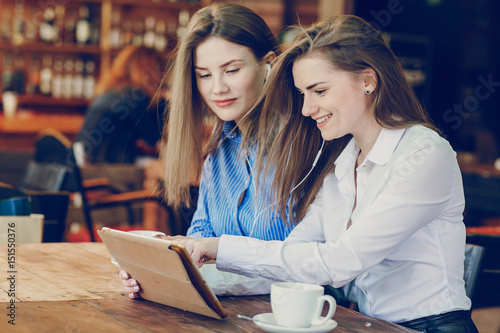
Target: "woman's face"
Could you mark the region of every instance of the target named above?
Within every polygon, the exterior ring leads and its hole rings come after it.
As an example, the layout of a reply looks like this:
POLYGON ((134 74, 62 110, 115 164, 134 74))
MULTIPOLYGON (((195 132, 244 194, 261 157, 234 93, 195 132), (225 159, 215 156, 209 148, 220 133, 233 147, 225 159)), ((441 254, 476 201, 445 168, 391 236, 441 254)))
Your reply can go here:
POLYGON ((194 61, 194 67, 198 89, 203 99, 210 109, 223 121, 238 121, 249 111, 256 101, 264 84, 267 69, 264 62, 259 62, 250 48, 230 42, 218 37, 210 37, 195 48, 194 61))
POLYGON ((331 63, 316 55, 300 58, 294 62, 292 70, 295 86, 303 94, 304 100, 302 115, 310 117, 317 122, 317 126, 320 130, 323 139, 328 140, 339 138, 347 134, 352 134, 356 137, 364 132, 372 125, 375 119, 370 111, 371 96, 365 94, 365 90, 374 90, 362 77, 358 77, 345 71, 334 69, 331 63))

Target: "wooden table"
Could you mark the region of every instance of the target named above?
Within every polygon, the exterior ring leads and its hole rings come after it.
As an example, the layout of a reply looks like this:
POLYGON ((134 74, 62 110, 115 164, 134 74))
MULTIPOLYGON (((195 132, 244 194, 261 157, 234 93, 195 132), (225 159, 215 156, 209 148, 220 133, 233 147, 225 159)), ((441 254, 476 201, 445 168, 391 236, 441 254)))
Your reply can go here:
MULTIPOLYGON (((169 332, 263 332, 254 324, 236 317, 237 313, 252 317, 257 314, 271 311, 268 296, 243 297, 221 297, 220 300, 229 315, 224 321, 214 319, 144 300, 131 300, 124 293, 120 282, 117 276, 118 270, 110 261, 111 257, 103 243, 44 243, 42 244, 15 244, 15 262, 9 268, 7 253, 8 245, 0 245, 0 295, 0 332, 169 332), (15 326, 9 324, 8 320, 14 320, 15 326), (15 280, 8 280, 13 275, 15 280), (14 304, 15 309, 9 309, 14 304)), ((339 306, 334 317, 339 326, 333 332, 415 332, 400 326, 365 316, 359 313, 339 306)))

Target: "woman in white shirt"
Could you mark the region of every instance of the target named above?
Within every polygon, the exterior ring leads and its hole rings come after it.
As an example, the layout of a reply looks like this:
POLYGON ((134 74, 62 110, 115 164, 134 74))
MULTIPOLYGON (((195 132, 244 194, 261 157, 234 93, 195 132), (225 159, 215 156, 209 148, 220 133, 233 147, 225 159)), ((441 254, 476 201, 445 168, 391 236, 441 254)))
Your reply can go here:
POLYGON ((216 259, 218 269, 256 277, 285 281, 298 281, 340 287, 353 280, 359 289, 358 304, 362 313, 426 332, 477 332, 469 313, 471 302, 465 292, 463 276, 465 244, 465 227, 462 220, 464 198, 460 172, 454 152, 447 141, 438 135, 413 93, 396 58, 377 31, 363 20, 354 16, 339 16, 319 23, 299 34, 289 48, 277 59, 269 80, 266 103, 261 121, 261 129, 280 123, 281 131, 275 135, 263 133, 260 139, 260 157, 265 156, 276 171, 274 197, 289 199, 278 201, 278 211, 284 217, 287 207, 295 212, 295 218, 301 221, 285 241, 267 241, 227 235, 214 239, 184 240, 185 245, 200 267, 206 258, 216 259), (323 151, 315 170, 303 183, 299 184, 315 159, 318 149, 323 151))

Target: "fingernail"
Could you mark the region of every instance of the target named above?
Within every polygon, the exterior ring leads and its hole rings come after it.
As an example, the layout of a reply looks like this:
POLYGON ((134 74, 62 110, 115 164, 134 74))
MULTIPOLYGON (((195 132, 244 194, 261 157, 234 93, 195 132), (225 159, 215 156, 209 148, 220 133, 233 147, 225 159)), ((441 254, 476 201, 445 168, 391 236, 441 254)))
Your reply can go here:
POLYGON ((122 278, 127 279, 128 278, 128 274, 125 272, 122 273, 122 278))
POLYGON ((133 293, 129 293, 129 297, 132 298, 134 298, 134 293, 132 292, 133 293))
POLYGON ((134 286, 136 287, 133 287, 134 292, 135 291, 139 291, 139 287, 138 286, 134 286))
POLYGON ((134 286, 137 285, 137 281, 136 280, 132 280, 131 279, 130 284, 134 286))

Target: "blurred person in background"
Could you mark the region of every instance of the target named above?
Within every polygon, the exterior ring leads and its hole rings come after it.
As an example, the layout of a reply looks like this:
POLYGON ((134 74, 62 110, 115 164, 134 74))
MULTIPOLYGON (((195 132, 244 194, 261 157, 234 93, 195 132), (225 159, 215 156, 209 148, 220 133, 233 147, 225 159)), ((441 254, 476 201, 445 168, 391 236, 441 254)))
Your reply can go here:
POLYGON ((86 162, 94 163, 134 163, 138 155, 138 145, 154 147, 160 140, 164 122, 165 94, 159 91, 163 74, 161 56, 153 49, 137 46, 127 46, 115 58, 109 71, 100 77, 95 88, 95 96, 86 112, 84 124, 75 141, 82 144, 86 162))

